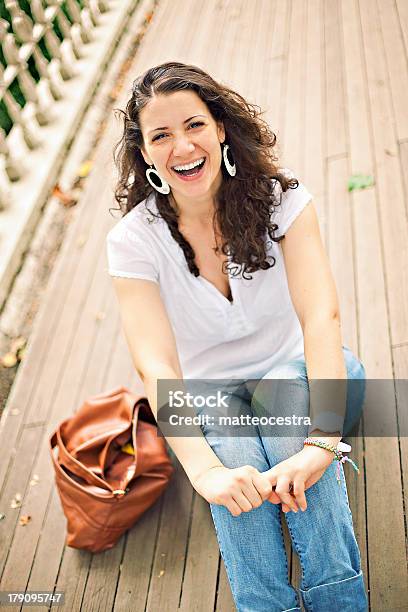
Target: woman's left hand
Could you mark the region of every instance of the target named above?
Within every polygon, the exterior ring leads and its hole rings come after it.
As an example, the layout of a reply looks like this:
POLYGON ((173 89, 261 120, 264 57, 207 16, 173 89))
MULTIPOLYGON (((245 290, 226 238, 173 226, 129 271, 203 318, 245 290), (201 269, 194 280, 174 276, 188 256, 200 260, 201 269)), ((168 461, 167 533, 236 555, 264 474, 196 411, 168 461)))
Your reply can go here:
POLYGON ((273 491, 267 500, 274 504, 282 503, 282 509, 285 513, 290 510, 297 512, 299 507, 305 512, 307 505, 305 491, 319 480, 327 468, 332 463, 334 456, 332 452, 316 446, 305 446, 302 450, 289 458, 279 463, 269 470, 263 473, 268 479, 273 487, 273 491), (293 488, 290 490, 291 483, 293 483, 293 488))

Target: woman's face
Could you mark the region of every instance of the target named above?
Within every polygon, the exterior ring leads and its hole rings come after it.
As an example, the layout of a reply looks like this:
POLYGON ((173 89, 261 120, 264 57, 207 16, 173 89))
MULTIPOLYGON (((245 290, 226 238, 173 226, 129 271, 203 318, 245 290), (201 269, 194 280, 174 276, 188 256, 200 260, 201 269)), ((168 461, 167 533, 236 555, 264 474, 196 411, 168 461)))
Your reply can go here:
POLYGON ((195 92, 188 90, 154 97, 140 112, 140 121, 144 144, 141 151, 146 163, 153 165, 163 179, 167 181, 175 197, 189 198, 203 200, 214 195, 222 182, 221 164, 222 158, 220 145, 225 139, 224 125, 216 123, 206 105, 195 92), (173 169, 205 158, 204 164, 197 174, 187 176, 173 169))

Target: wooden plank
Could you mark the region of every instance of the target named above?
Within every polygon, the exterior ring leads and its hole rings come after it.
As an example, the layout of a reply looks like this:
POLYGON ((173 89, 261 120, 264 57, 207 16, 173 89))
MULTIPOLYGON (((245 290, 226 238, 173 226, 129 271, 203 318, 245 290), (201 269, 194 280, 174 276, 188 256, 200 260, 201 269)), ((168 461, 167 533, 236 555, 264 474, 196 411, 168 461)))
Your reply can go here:
POLYGON ((389 79, 385 81, 392 97, 392 101, 395 124, 395 138, 400 141, 408 138, 408 116, 407 112, 408 102, 408 86, 407 55, 400 27, 397 7, 394 1, 390 0, 380 0, 377 2, 378 10, 376 18, 380 20, 383 39, 384 50, 380 49, 380 53, 385 55, 389 79))
MULTIPOLYGON (((350 15, 350 22, 344 27, 344 41, 340 38, 341 30, 338 25, 345 16, 340 15, 341 8, 339 3, 325 3, 326 87, 326 101, 327 185, 327 201, 329 208, 327 215, 327 243, 330 260, 337 287, 341 314, 343 343, 359 356, 353 242, 353 221, 351 213, 351 200, 347 191, 347 184, 349 173, 349 164, 345 155, 347 151, 347 129, 346 118, 357 123, 363 109, 355 107, 355 99, 350 93, 353 89, 362 87, 355 74, 356 70, 344 69, 348 62, 353 63, 354 59, 353 53, 358 52, 358 39, 355 27, 356 23, 350 15), (339 113, 339 104, 343 111, 339 113), (346 53, 342 52, 346 46, 346 53)), ((366 535, 365 490, 363 478, 358 479, 355 475, 345 468, 348 494, 356 537, 359 546, 365 583, 368 591, 368 568, 366 535)), ((362 436, 349 439, 353 450, 353 458, 362 469, 364 464, 362 436)))
MULTIPOLYGON (((359 4, 366 62, 368 89, 373 129, 374 152, 377 171, 376 178, 377 182, 378 214, 371 225, 373 232, 367 240, 369 248, 365 252, 371 255, 370 268, 375 264, 372 257, 382 241, 386 277, 369 287, 365 285, 361 296, 363 313, 374 309, 372 301, 366 302, 368 296, 373 294, 373 287, 377 289, 376 300, 380 302, 378 294, 387 298, 391 338, 387 337, 389 329, 384 329, 385 344, 379 342, 378 336, 373 340, 372 329, 378 330, 378 318, 371 329, 371 338, 365 337, 371 353, 377 358, 373 368, 368 370, 370 377, 392 378, 390 344, 406 340, 408 275, 407 246, 407 229, 399 167, 397 162, 395 137, 392 128, 394 119, 388 90, 380 83, 385 81, 386 73, 381 46, 381 34, 378 23, 366 2, 359 4), (392 202, 392 214, 385 215, 383 208, 392 202)), ((380 609, 397 609, 408 597, 406 586, 406 556, 398 440, 393 437, 379 439, 371 438, 366 440, 368 541, 370 562, 370 597, 372 607, 380 609), (387 521, 379 525, 377 516, 387 516, 387 521), (389 536, 389 523, 393 526, 392 545, 389 536)), ((377 202, 373 199, 366 204, 371 207, 370 214, 364 206, 364 212, 370 216, 377 202)), ((357 218, 357 227, 367 224, 367 216, 357 218)), ((381 324, 385 328, 387 321, 387 313, 385 310, 381 324)), ((362 284, 368 282, 368 277, 358 274, 362 284)), ((395 415, 388 414, 395 421, 389 425, 396 429, 395 415)), ((359 206, 358 212, 363 213, 363 207, 359 206)), ((376 258, 380 264, 381 252, 376 258)), ((366 272, 368 265, 367 260, 364 266, 366 272)))
POLYGON ((265 110, 264 118, 269 124, 272 130, 277 136, 277 151, 281 150, 281 137, 283 132, 284 126, 283 120, 286 107, 285 102, 284 89, 287 76, 287 50, 289 43, 289 4, 284 0, 276 0, 271 8, 269 12, 269 17, 265 24, 268 30, 269 36, 265 48, 264 68, 263 69, 264 75, 263 79, 265 84, 261 101, 265 110))
MULTIPOLYGON (((397 409, 399 428, 399 448, 402 476, 402 486, 404 498, 404 507, 406 512, 408 505, 408 438, 407 434, 408 430, 408 421, 406 389, 406 382, 408 379, 408 345, 393 348, 393 359, 395 371, 395 377, 397 380, 397 409), (401 393, 401 388, 398 384, 398 380, 404 381, 404 394, 401 393)), ((405 514, 405 526, 407 522, 407 518, 405 514)))
POLYGON ((39 426, 23 429, 17 446, 18 468, 13 464, 10 476, 1 492, 0 507, 5 517, 0 523, 0 567, 1 573, 0 586, 1 590, 20 590, 22 585, 22 577, 15 569, 4 572, 4 568, 10 557, 10 545, 15 529, 23 539, 27 540, 30 530, 42 527, 37 515, 26 507, 24 495, 29 484, 32 465, 32 457, 37 454, 43 435, 43 426, 39 426), (30 524, 23 527, 18 524, 19 517, 28 514, 32 515, 32 520, 30 524), (11 508, 12 501, 18 492, 21 496, 22 504, 20 508, 11 508))
POLYGON ((234 612, 236 610, 229 583, 224 563, 221 558, 221 561, 219 571, 219 577, 217 595, 216 607, 215 612, 234 612))
MULTIPOLYGON (((399 344, 408 341, 408 227, 403 195, 403 189, 396 137, 394 130, 395 118, 389 88, 385 86, 387 79, 387 71, 383 54, 380 25, 367 0, 363 0, 361 7, 361 15, 367 71, 369 99, 371 108, 373 141, 376 169, 376 179, 379 201, 378 212, 381 230, 381 238, 385 266, 387 298, 392 344, 399 344)), ((408 78, 405 70, 401 77, 402 81, 408 78)))
POLYGON ((113 610, 119 612, 145 610, 156 541, 162 509, 163 497, 160 497, 156 502, 129 531, 126 542, 123 558, 120 565, 120 572, 113 610))
MULTIPOLYGON (((353 234, 351 206, 352 202, 346 188, 349 171, 349 164, 347 158, 328 158, 328 171, 329 231, 329 257, 339 296, 343 343, 353 351, 355 355, 359 356, 356 303, 356 293, 353 248, 353 234)), ((368 588, 368 567, 366 534, 365 491, 363 473, 358 478, 352 470, 348 470, 346 465, 345 471, 349 501, 352 513, 354 528, 361 555, 361 563, 367 590, 368 588)), ((362 469, 364 464, 363 447, 363 438, 356 436, 349 440, 352 447, 352 457, 362 469)))
POLYGON ((326 133, 327 143, 327 149, 331 155, 345 155, 348 149, 346 137, 346 126, 344 121, 346 114, 346 101, 344 93, 344 61, 341 36, 341 17, 340 13, 341 9, 341 4, 336 0, 324 0, 323 6, 325 27, 324 31, 325 43, 326 107, 326 113, 327 129, 326 133))
POLYGON ((349 163, 347 158, 329 158, 327 163, 328 175, 328 181, 327 194, 329 207, 328 224, 329 243, 328 252, 332 271, 335 278, 340 307, 340 314, 342 326, 342 335, 344 344, 352 350, 357 356, 359 352, 358 345, 357 312, 356 307, 356 289, 354 263, 353 234, 351 199, 347 189, 347 183, 349 175, 349 163))
MULTIPOLYGON (((367 494, 368 551, 370 561, 369 566, 370 601, 373 609, 395 609, 404 601, 403 592, 405 577, 405 562, 403 512, 401 493, 401 478, 399 464, 397 439, 393 438, 365 438, 365 466, 367 494), (393 539, 389 538, 389 525, 393 525, 393 539), (388 517, 382 522, 378 522, 378 517, 388 517)), ((392 378, 384 282, 379 244, 379 231, 375 207, 374 190, 353 194, 353 206, 356 227, 366 226, 367 234, 358 236, 356 252, 358 287, 358 308, 365 315, 359 320, 362 360, 365 365, 368 378, 392 378)))
POLYGON ((186 550, 188 541, 193 495, 193 489, 183 469, 173 453, 173 463, 176 469, 172 480, 164 495, 161 522, 159 529, 149 590, 146 612, 155 612, 159 610, 165 612, 172 612, 178 609, 181 592, 185 563, 186 550))
POLYGON ((274 0, 257 0, 252 3, 252 21, 247 58, 245 65, 245 75, 242 81, 241 92, 244 97, 250 102, 259 105, 263 111, 264 105, 267 97, 266 82, 270 41, 275 13, 274 0))
MULTIPOLYGON (((306 55, 307 77, 304 82, 305 91, 304 96, 305 109, 304 136, 305 145, 304 182, 312 193, 317 211, 323 240, 327 238, 326 225, 326 219, 328 203, 325 197, 325 153, 323 149, 324 143, 324 119, 328 120, 326 109, 323 105, 323 94, 327 75, 324 71, 324 58, 327 51, 324 45, 325 41, 325 22, 320 0, 313 0, 308 3, 306 39, 306 55)), ((331 154, 331 149, 327 149, 326 154, 331 154)))
POLYGON ((203 0, 195 0, 189 3, 193 11, 188 22, 188 26, 186 35, 186 39, 178 52, 179 61, 198 66, 204 70, 204 64, 209 61, 207 56, 217 50, 213 44, 212 49, 208 49, 208 44, 209 40, 214 41, 213 35, 214 19, 218 6, 203 0))
POLYGON ((405 55, 407 58, 408 42, 408 3, 404 0, 396 0, 396 4, 400 27, 404 42, 404 49, 405 55))
POLYGON ((216 592, 219 555, 219 549, 208 503, 196 492, 194 496, 191 527, 187 552, 182 594, 179 609, 188 612, 192 610, 196 612, 205 612, 213 610, 216 592))
POLYGON ((286 166, 294 169, 301 177, 304 172, 304 152, 303 145, 305 116, 303 78, 306 73, 305 52, 305 46, 306 38, 305 27, 307 11, 307 3, 301 2, 296 2, 291 4, 290 27, 290 42, 288 50, 288 59, 286 67, 286 84, 284 92, 285 104, 284 128, 283 141, 283 159, 286 166))

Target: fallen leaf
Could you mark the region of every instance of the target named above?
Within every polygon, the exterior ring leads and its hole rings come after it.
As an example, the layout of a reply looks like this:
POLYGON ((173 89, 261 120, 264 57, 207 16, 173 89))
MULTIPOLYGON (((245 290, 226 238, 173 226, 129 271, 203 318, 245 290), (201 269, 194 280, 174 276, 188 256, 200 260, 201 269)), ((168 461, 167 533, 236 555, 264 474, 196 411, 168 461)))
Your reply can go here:
POLYGON ((164 570, 161 570, 158 576, 159 578, 163 576, 165 572, 164 570))
POLYGON ((91 160, 87 160, 83 162, 79 168, 77 173, 80 178, 84 178, 88 176, 91 169, 92 169, 93 161, 91 160))
POLYGON ((11 352, 9 352, 4 355, 3 355, 1 359, 1 363, 5 368, 9 368, 14 367, 17 363, 17 358, 15 354, 11 352))
POLYGON ((79 236, 77 242, 77 246, 80 248, 85 245, 86 242, 88 237, 84 234, 83 234, 79 236))
POLYGON ((19 520, 19 524, 23 526, 27 525, 31 520, 31 516, 29 515, 22 515, 19 520))
POLYGON ((106 313, 100 311, 95 314, 95 318, 97 321, 101 321, 105 319, 106 317, 106 313))
POLYGON ((6 518, 6 515, 2 513, 0 515, 0 520, 2 520, 6 518))
POLYGON ((11 502, 10 507, 14 509, 17 508, 21 507, 21 494, 17 492, 11 502))
POLYGON ((20 412, 20 410, 18 409, 11 409, 10 411, 10 415, 15 416, 17 416, 20 412))
POLYGON ((374 185, 374 179, 371 175, 355 174, 350 177, 348 183, 348 191, 359 190, 369 187, 374 185))
POLYGON ((29 484, 32 486, 34 486, 38 484, 39 480, 39 476, 36 474, 34 474, 32 479, 31 479, 29 484))
POLYGON ((72 192, 64 192, 57 183, 52 191, 52 195, 58 199, 65 207, 70 207, 76 204, 77 203, 77 199, 72 192))

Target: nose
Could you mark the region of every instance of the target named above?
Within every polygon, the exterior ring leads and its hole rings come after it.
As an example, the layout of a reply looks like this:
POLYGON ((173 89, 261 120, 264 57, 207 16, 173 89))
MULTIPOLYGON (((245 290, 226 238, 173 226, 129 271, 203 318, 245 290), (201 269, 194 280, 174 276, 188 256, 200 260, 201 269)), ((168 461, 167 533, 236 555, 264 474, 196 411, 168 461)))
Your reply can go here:
POLYGON ((181 135, 176 135, 174 140, 173 155, 175 157, 185 157, 190 154, 194 151, 194 144, 190 140, 189 135, 183 134, 179 134, 181 135))

